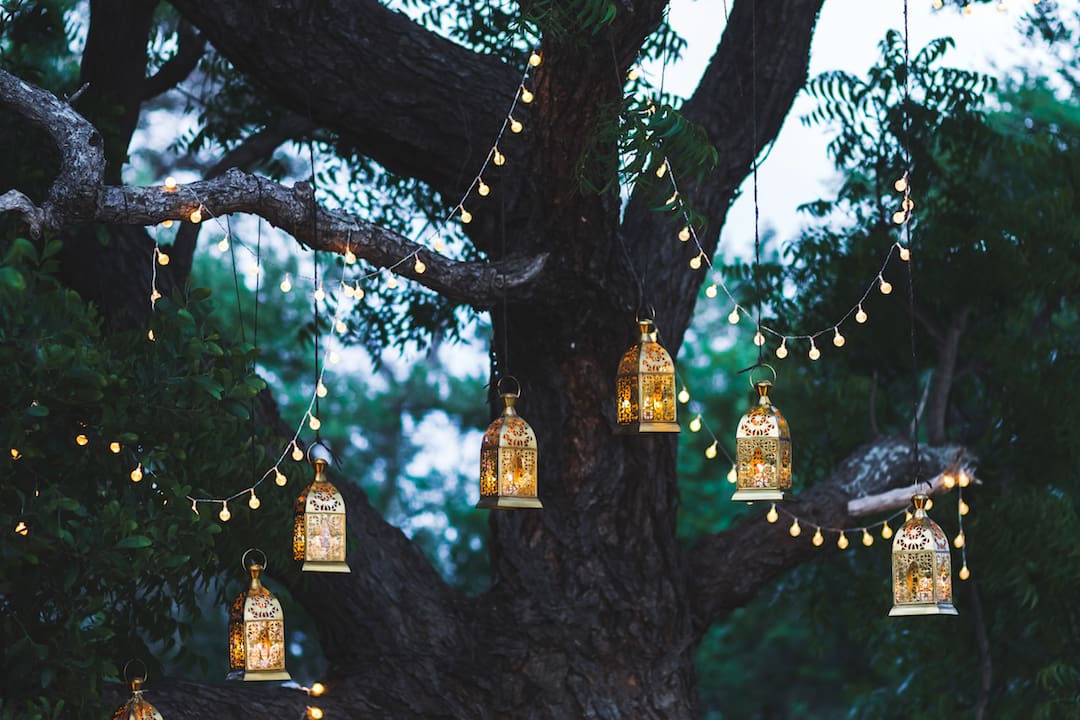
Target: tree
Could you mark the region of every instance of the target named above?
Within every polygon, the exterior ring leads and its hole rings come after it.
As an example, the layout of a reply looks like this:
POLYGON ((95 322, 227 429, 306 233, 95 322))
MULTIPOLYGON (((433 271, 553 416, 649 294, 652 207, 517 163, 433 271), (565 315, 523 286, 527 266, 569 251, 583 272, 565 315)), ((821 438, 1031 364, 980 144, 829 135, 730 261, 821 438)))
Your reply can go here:
MULTIPOLYGON (((0 70, 0 101, 20 119, 9 123, 55 156, 55 171, 28 180, 0 197, 0 212, 15 211, 39 248, 9 256, 11 264, 59 257, 58 279, 99 309, 116 336, 147 321, 149 287, 144 271, 154 245, 142 227, 166 220, 185 221, 200 205, 215 214, 254 213, 290 233, 307 249, 340 254, 348 250, 378 268, 418 253, 428 268, 420 275, 407 264, 395 271, 453 303, 490 311, 500 365, 524 382, 523 412, 539 435, 543 512, 493 513, 490 519, 491 589, 471 598, 445 583, 420 551, 377 513, 360 490, 347 487, 353 573, 346 578, 310 578, 279 562, 272 577, 312 616, 323 643, 332 692, 320 703, 332 717, 693 717, 696 702, 694 652, 705 632, 817 550, 786 541, 786 529, 749 519, 683 547, 675 534, 679 499, 674 438, 614 435, 613 378, 619 356, 631 343, 634 312, 653 304, 669 351, 677 353, 693 312, 702 277, 686 269, 693 252, 674 240, 670 213, 655 211, 657 188, 642 184, 622 209, 612 178, 624 145, 611 129, 625 109, 622 78, 663 21, 665 1, 530 3, 521 10, 542 31, 543 63, 534 76, 536 103, 522 118, 528 128, 510 163, 490 175, 498 213, 476 212, 463 259, 445 257, 359 215, 317 207, 311 185, 288 186, 232 167, 257 165, 285 140, 309 137, 393 175, 415 180, 442 198, 456 198, 481 163, 502 118, 493 112, 517 86, 522 52, 505 33, 510 17, 452 6, 445 12, 475 37, 467 49, 374 2, 256 3, 174 0, 176 53, 148 76, 147 48, 156 2, 93 2, 78 83, 52 87, 75 98, 71 103, 37 87, 65 77, 50 63, 0 70), (119 184, 140 106, 189 75, 205 51, 236 69, 214 91, 256 114, 252 119, 218 118, 220 136, 250 124, 206 179, 173 191, 119 184), (63 236, 63 249, 48 249, 40 238, 63 236)), ((753 160, 777 133, 806 75, 808 49, 821 0, 783 0, 761 13, 742 0, 735 2, 722 40, 694 95, 676 113, 657 98, 656 122, 681 123, 687 157, 715 156, 715 167, 680 168, 680 194, 692 201, 705 255, 712 256, 728 206, 753 160), (708 153, 694 155, 694 127, 708 137, 708 153)), ((902 437, 878 437, 859 445, 789 505, 798 515, 825 526, 851 525, 862 500, 909 481, 916 471, 909 441, 902 437)), ((166 681, 155 686, 154 702, 170 718, 301 714, 308 698, 293 690, 166 681)), ((156 329, 180 349, 197 337, 196 357, 216 352, 212 324, 181 306, 198 228, 182 228, 162 287, 178 301, 164 301, 156 329)), ((162 484, 176 495, 228 479, 165 478, 190 457, 161 456, 162 484)), ((960 449, 935 436, 917 471, 930 478, 949 464, 960 449)), ((201 548, 216 525, 183 509, 187 524, 169 523, 201 548)), ((126 516, 124 537, 148 537, 144 564, 169 537, 150 537, 145 518, 126 516)), ((284 542, 288 527, 267 513, 243 531, 284 542)), ((55 6, 15 11, 12 27, 57 19, 55 6)), ((231 393, 235 368, 223 368, 211 395, 231 393)), ((237 415, 261 386, 239 382, 237 415)), ((640 154, 647 178, 663 155, 640 154)), ((240 349, 228 361, 240 367, 249 359, 240 349)), ((192 569, 207 573, 205 553, 192 569)), ((28 633, 29 647, 49 647, 28 633)))

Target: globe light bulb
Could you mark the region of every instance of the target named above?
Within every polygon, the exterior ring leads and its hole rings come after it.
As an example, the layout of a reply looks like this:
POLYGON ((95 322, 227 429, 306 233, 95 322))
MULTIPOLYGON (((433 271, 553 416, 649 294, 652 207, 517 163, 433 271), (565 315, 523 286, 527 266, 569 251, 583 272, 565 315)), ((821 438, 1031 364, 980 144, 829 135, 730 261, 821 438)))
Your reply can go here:
POLYGON ((881 532, 881 537, 886 540, 890 539, 893 535, 893 531, 887 522, 883 524, 881 532))
POLYGON ((809 360, 815 361, 820 358, 820 351, 817 347, 815 343, 813 337, 810 340, 810 348, 808 354, 809 360))
POLYGON ((899 258, 903 261, 909 261, 911 256, 910 249, 906 247, 901 246, 899 250, 899 258))
POLYGON ((904 211, 898 210, 893 214, 892 219, 895 224, 900 225, 904 223, 906 219, 907 215, 904 211))
POLYGON ((814 535, 812 539, 812 544, 816 547, 822 546, 824 539, 822 534, 820 528, 817 528, 814 535))
POLYGON ((897 192, 903 192, 908 188, 906 175, 894 181, 894 187, 897 192))
POLYGON ((177 187, 177 182, 175 178, 169 175, 164 182, 164 189, 170 192, 175 191, 177 187))
POLYGON ((284 487, 287 483, 287 477, 279 469, 275 467, 274 469, 275 475, 275 483, 280 487, 284 487))
POLYGON ((227 252, 229 249, 230 245, 228 236, 225 236, 218 242, 217 247, 218 251, 222 253, 227 252))
POLYGON ((734 484, 737 482, 737 468, 733 465, 728 472, 726 477, 729 483, 734 484))
POLYGON ((699 415, 691 420, 689 424, 689 430, 695 433, 700 431, 702 426, 701 416, 699 415))
POLYGON ((523 128, 523 124, 519 121, 510 116, 510 123, 509 125, 511 132, 517 134, 522 132, 523 128))
POLYGON ((350 299, 354 297, 354 289, 343 281, 341 283, 341 290, 345 297, 350 299))
POLYGON ((901 204, 902 209, 909 212, 914 209, 915 204, 913 200, 909 197, 905 197, 901 204))
POLYGON ((463 207, 461 209, 460 217, 462 224, 468 224, 472 222, 473 217, 471 213, 463 207))
POLYGON ((340 361, 340 355, 335 351, 331 351, 329 354, 329 362, 332 364, 338 364, 340 361))
POLYGON ((309 694, 313 696, 321 696, 325 691, 325 686, 320 682, 316 682, 310 687, 309 694))
POLYGON ((358 281, 355 281, 353 292, 354 297, 358 300, 362 300, 365 296, 365 292, 359 285, 358 281))
POLYGON ((759 331, 757 331, 753 339, 754 344, 759 347, 764 345, 766 340, 764 335, 759 331))
POLYGON ((708 459, 714 459, 717 455, 718 441, 714 441, 705 451, 705 457, 708 459))
POLYGON ((865 312, 860 304, 858 307, 855 317, 856 323, 863 324, 867 321, 868 317, 867 313, 865 312))
POLYGON ((480 196, 485 197, 490 194, 490 186, 481 180, 480 180, 477 187, 477 192, 480 196))
POLYGON ((775 504, 771 504, 770 509, 766 514, 766 518, 769 523, 776 523, 779 516, 775 506, 775 504))
POLYGON ((17 460, 22 457, 21 452, 16 448, 10 448, 10 455, 13 460, 17 460))
POLYGON ((741 318, 738 305, 737 304, 729 314, 727 318, 730 324, 738 324, 741 318))
POLYGON ((14 528, 14 532, 19 535, 24 537, 28 535, 29 531, 28 527, 25 521, 19 520, 14 528))
POLYGON ((291 279, 287 273, 279 285, 280 290, 284 293, 288 293, 292 290, 292 286, 291 279))
POLYGON ((76 435, 75 440, 76 444, 80 446, 85 446, 89 443, 89 439, 87 435, 81 433, 76 435))
POLYGON ((445 249, 445 243, 441 237, 437 235, 433 242, 433 249, 437 252, 442 253, 445 249))
POLYGON ((316 395, 321 398, 325 398, 328 394, 328 390, 325 384, 320 380, 319 380, 316 387, 316 395))
POLYGON ((684 386, 680 391, 678 395, 678 401, 683 404, 689 403, 690 399, 690 395, 688 389, 684 386))
POLYGON ((313 293, 313 297, 316 302, 322 302, 325 298, 325 292, 322 286, 320 285, 313 293))
POLYGON ((297 462, 301 461, 304 457, 304 453, 295 441, 293 443, 293 449, 291 455, 292 459, 297 462))
POLYGON ((705 293, 708 298, 716 298, 718 290, 717 286, 714 282, 706 288, 705 293))
POLYGON ((970 483, 970 477, 966 471, 962 470, 957 474, 957 481, 960 487, 963 488, 968 487, 970 483))
POLYGON ((159 249, 157 258, 159 265, 166 266, 170 263, 171 259, 167 253, 159 249))
POLYGON ((627 76, 629 81, 635 81, 641 76, 637 68, 638 67, 631 67, 629 71, 627 76))
POLYGON ((696 270, 701 268, 702 262, 702 256, 699 254, 692 258, 689 263, 691 269, 696 270))
POLYGON ((970 572, 965 562, 962 566, 958 574, 959 578, 962 580, 968 580, 970 576, 970 572))
POLYGON ((873 544, 874 540, 873 536, 864 528, 862 531, 862 544, 867 547, 871 546, 873 544))
POLYGON ((655 172, 655 174, 658 179, 662 179, 665 175, 667 171, 667 162, 666 160, 660 164, 655 172))
POLYGON ((801 533, 801 528, 797 518, 793 520, 792 524, 789 529, 789 534, 793 537, 798 537, 801 533))
POLYGON ((506 161, 505 155, 500 152, 496 146, 493 150, 492 160, 495 166, 503 166, 506 161))
POLYGON ((155 337, 153 329, 149 329, 147 333, 147 337, 149 341, 153 342, 155 341, 155 337))
POLYGON ((349 249, 344 253, 343 258, 346 264, 350 265, 355 264, 357 258, 354 252, 349 249))
POLYGON ((343 334, 347 332, 348 327, 345 321, 339 318, 335 323, 335 329, 339 334, 343 334))
POLYGON ((228 522, 231 518, 231 513, 228 508, 226 501, 222 501, 222 508, 218 515, 219 519, 223 522, 228 522))
POLYGON ((845 533, 842 530, 837 541, 837 545, 842 551, 848 547, 849 543, 845 533))
POLYGON ((970 509, 969 505, 961 499, 958 504, 958 511, 961 516, 965 516, 969 513, 970 509))
POLYGON ((309 419, 309 426, 311 430, 319 430, 321 427, 321 422, 315 415, 311 415, 309 419))
POLYGON ((143 478, 143 470, 140 462, 130 473, 129 476, 130 480, 134 483, 140 482, 143 478))
POLYGON ((542 58, 541 54, 537 51, 533 51, 530 55, 528 62, 531 67, 536 67, 540 66, 542 62, 542 58))
POLYGON ((879 288, 880 292, 884 295, 888 295, 892 292, 893 288, 892 284, 887 281, 879 275, 879 288))
POLYGON ((120 442, 114 441, 109 444, 109 450, 114 454, 119 454, 121 451, 121 447, 120 442))
POLYGON ((390 274, 387 279, 387 288, 392 290, 397 288, 399 283, 396 277, 392 274, 390 274))
POLYGON ((949 473, 942 474, 942 482, 945 488, 950 489, 954 488, 956 484, 956 480, 955 476, 949 473))
POLYGON ((320 720, 324 717, 323 712, 320 708, 312 706, 307 708, 309 717, 313 720, 320 720))
POLYGON ((688 226, 685 226, 679 231, 678 236, 679 240, 683 242, 687 242, 691 236, 690 230, 688 226))
POLYGON ((161 222, 161 226, 164 228, 169 228, 173 225, 173 221, 170 219, 166 219, 161 222))
POLYGON ((261 502, 252 488, 248 503, 249 507, 254 510, 259 508, 261 506, 261 502))
POLYGON ((846 341, 843 335, 840 334, 837 328, 834 327, 834 335, 833 342, 834 346, 838 348, 843 347, 846 341))
POLYGON ((426 270, 426 266, 421 259, 417 257, 414 263, 414 272, 418 275, 422 275, 426 270))
POLYGON ((527 104, 531 103, 534 99, 534 94, 526 88, 522 87, 520 98, 523 103, 527 104))
POLYGON ((150 300, 152 305, 156 305, 156 303, 162 296, 155 286, 150 296, 150 300))
POLYGON ((189 221, 193 224, 197 224, 201 223, 202 219, 201 209, 197 208, 191 212, 189 216, 189 221))
POLYGON ((933 505, 934 505, 933 499, 928 497, 926 501, 925 508, 926 511, 929 511, 933 509, 933 505))
POLYGON ((965 539, 964 532, 961 530, 954 539, 953 543, 955 548, 959 549, 963 547, 965 543, 965 539))

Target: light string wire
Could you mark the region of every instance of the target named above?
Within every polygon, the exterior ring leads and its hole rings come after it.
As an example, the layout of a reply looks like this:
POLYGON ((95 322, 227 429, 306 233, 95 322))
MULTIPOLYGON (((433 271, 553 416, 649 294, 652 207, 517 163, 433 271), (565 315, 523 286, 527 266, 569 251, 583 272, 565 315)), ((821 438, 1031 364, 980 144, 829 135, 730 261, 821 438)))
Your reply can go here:
MULTIPOLYGON (((299 445, 305 422, 316 431, 318 440, 318 400, 325 387, 324 380, 328 364, 336 364, 339 360, 337 353, 328 345, 321 353, 318 348, 318 327, 316 327, 316 356, 315 389, 290 441, 286 444, 275 462, 251 485, 224 497, 185 495, 196 515, 200 504, 220 505, 219 519, 225 522, 232 517, 227 504, 249 494, 254 508, 255 489, 272 476, 278 486, 284 486, 288 480, 280 468, 288 456, 298 462, 305 456, 299 445), (326 360, 319 365, 321 356, 326 360)), ((458 214, 463 224, 471 223, 472 215, 465 207, 465 202, 474 190, 481 198, 490 194, 490 187, 481 177, 489 165, 504 166, 507 158, 498 148, 508 128, 514 135, 523 131, 523 123, 512 116, 519 102, 530 104, 535 97, 525 84, 531 71, 542 63, 542 55, 535 49, 529 55, 508 111, 496 137, 479 170, 462 196, 446 216, 443 227, 458 214)), ((225 225, 205 204, 191 186, 182 186, 195 200, 196 206, 187 219, 194 224, 202 223, 204 211, 224 235, 217 248, 221 251, 231 250, 235 244, 252 254, 256 262, 254 272, 258 289, 258 277, 263 272, 261 254, 261 224, 258 244, 255 253, 234 236, 227 216, 225 225)), ((340 287, 345 297, 360 300, 364 295, 359 283, 390 272, 390 281, 396 282, 393 276, 398 268, 413 260, 413 271, 421 275, 425 268, 418 249, 405 255, 395 262, 352 277, 354 287, 347 283, 347 267, 355 262, 355 255, 342 264, 340 287)), ((160 245, 155 224, 151 274, 151 307, 161 296, 157 286, 158 265, 166 266, 170 259, 160 245)), ((434 251, 441 252, 441 227, 435 227, 416 244, 425 244, 434 237, 434 251)), ((347 303, 337 302, 332 325, 336 328, 346 327, 342 316, 347 303)), ((144 473, 153 476, 154 472, 139 461, 130 476, 134 482, 141 481, 144 473)), ((170 176, 164 184, 164 191, 173 192, 180 188, 170 176)), ((312 279, 317 292, 322 289, 316 261, 312 279)), ((291 291, 291 280, 286 272, 281 288, 283 292, 291 291)), ((313 205, 313 226, 317 234, 317 205, 313 205)), ((351 255, 351 231, 347 241, 346 256, 351 255)), ((235 251, 231 253, 233 262, 234 282, 238 290, 235 269, 235 251)), ((154 341, 153 330, 149 329, 147 339, 154 341)), ((313 199, 314 195, 314 161, 312 157, 313 199)), ((172 220, 159 224, 165 227, 171 226, 172 220)), ((318 303, 316 299, 316 326, 318 322, 318 303)))

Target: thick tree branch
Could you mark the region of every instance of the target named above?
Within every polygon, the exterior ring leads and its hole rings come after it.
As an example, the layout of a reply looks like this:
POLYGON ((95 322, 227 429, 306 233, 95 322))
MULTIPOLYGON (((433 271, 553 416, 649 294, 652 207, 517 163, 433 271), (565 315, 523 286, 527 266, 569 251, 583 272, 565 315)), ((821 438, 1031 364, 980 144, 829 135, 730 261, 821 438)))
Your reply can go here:
POLYGON ((205 47, 205 38, 187 21, 180 23, 177 29, 177 37, 178 45, 176 54, 166 61, 153 76, 146 78, 142 90, 142 97, 148 100, 171 89, 187 78, 196 67, 203 54, 205 47))
POLYGON ((167 219, 185 220, 201 205, 205 214, 222 215, 235 212, 256 213, 313 249, 343 254, 349 249, 358 257, 412 279, 456 301, 487 307, 512 290, 520 297, 528 297, 531 281, 541 272, 547 256, 505 259, 495 263, 454 261, 391 231, 342 212, 326 210, 313 205, 311 187, 301 183, 292 188, 234 169, 217 178, 181 186, 171 193, 162 187, 143 188, 103 186, 104 157, 101 151, 100 136, 84 118, 50 93, 30 85, 0 69, 0 101, 48 132, 61 151, 61 172, 40 212, 31 212, 23 203, 9 202, 26 217, 32 229, 55 231, 77 223, 92 222, 132 225, 152 225, 167 219), (423 275, 415 271, 411 256, 421 257, 427 268, 423 275))
MULTIPOLYGON (((793 540, 788 533, 788 523, 764 523, 759 512, 732 529, 700 539, 689 553, 689 592, 694 626, 699 633, 748 602, 769 582, 783 573, 829 550, 833 545, 817 548, 810 543, 813 525, 829 528, 858 526, 860 518, 880 507, 882 512, 904 506, 895 504, 902 496, 904 505, 911 496, 910 482, 914 474, 914 457, 909 440, 893 437, 868 443, 855 451, 835 469, 828 480, 797 495, 783 506, 803 520, 803 536, 793 540), (886 495, 886 502, 864 500, 890 488, 903 484, 896 496, 886 495), (856 498, 864 498, 863 502, 852 502, 856 498)), ((921 449, 920 477, 932 477, 957 463, 963 450, 954 446, 921 449)))
POLYGON ((927 421, 928 441, 933 445, 945 443, 946 434, 946 424, 950 395, 956 372, 959 356, 960 341, 967 327, 972 309, 969 305, 952 317, 948 327, 938 344, 938 361, 934 371, 928 399, 929 407, 927 421))

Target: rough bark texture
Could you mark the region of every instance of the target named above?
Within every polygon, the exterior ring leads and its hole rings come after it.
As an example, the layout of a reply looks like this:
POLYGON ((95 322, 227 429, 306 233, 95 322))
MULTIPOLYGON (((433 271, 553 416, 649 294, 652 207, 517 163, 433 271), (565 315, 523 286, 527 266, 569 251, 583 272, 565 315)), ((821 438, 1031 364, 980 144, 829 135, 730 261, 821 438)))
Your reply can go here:
MULTIPOLYGON (((459 301, 492 308, 500 365, 523 382, 520 410, 539 434, 542 511, 491 513, 491 590, 468 598, 446 585, 414 545, 376 513, 361 492, 348 486, 351 576, 302 578, 294 568, 275 576, 315 618, 330 667, 327 695, 316 702, 332 718, 693 718, 696 702, 693 650, 708 626, 752 599, 770 579, 822 552, 755 517, 688 550, 679 546, 675 533, 678 502, 675 437, 614 435, 614 373, 620 355, 633 341, 633 311, 639 301, 635 274, 643 276, 670 351, 678 351, 703 276, 687 271, 688 251, 641 198, 634 198, 621 224, 617 196, 578 191, 578 165, 588 132, 621 96, 621 81, 643 38, 661 21, 663 1, 626 0, 615 21, 588 44, 551 38, 534 79, 537 99, 526 119, 527 132, 492 195, 499 212, 479 214, 470 237, 495 263, 455 263, 361 219, 314 208, 308 186, 287 187, 237 170, 171 192, 109 183, 100 135, 66 104, 0 71, 0 101, 49 131, 66 161, 48 200, 38 209, 17 193, 0 196, 0 210, 20 212, 35 233, 88 222, 135 226, 188 217, 192 210, 257 213, 312 248, 357 254, 383 266, 420 253, 428 270, 417 277, 410 261, 395 270, 459 301), (311 236, 311 212, 319 212, 319 236, 311 236)), ((327 127, 393 171, 419 178, 456 198, 481 164, 517 82, 518 71, 438 37, 372 0, 172 0, 189 21, 258 87, 301 119, 291 132, 327 127)), ((722 41, 685 113, 706 128, 720 155, 719 168, 700 183, 684 182, 681 190, 710 221, 704 249, 712 254, 729 205, 752 160, 776 134, 806 76, 809 44, 822 0, 777 0, 755 16, 752 1, 737 0, 722 41)), ((850 501, 908 481, 913 466, 907 442, 883 438, 855 451, 825 482, 795 497, 792 510, 825 526, 849 523, 850 501)), ((211 717, 298 717, 309 700, 299 691, 238 685, 227 688, 159 681, 149 697, 169 720, 211 717)), ((955 460, 955 447, 924 453, 922 473, 930 477, 955 460)), ((125 256, 148 264, 145 243, 125 256)))

